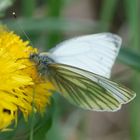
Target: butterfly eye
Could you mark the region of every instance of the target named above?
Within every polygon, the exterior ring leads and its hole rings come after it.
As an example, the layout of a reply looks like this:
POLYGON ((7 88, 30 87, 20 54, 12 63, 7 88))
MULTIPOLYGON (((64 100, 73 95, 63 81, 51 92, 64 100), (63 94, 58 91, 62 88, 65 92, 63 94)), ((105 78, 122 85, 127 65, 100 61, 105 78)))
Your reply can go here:
POLYGON ((33 59, 39 55, 35 53, 31 53, 29 58, 32 59, 33 59))
POLYGON ((31 53, 29 57, 30 60, 34 62, 39 63, 39 55, 36 53, 31 53))

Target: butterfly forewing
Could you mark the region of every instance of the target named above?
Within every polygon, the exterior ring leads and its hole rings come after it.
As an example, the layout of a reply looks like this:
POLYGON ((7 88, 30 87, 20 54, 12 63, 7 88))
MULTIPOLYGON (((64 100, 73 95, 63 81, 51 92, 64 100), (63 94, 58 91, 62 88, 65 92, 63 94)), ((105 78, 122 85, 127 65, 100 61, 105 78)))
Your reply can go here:
POLYGON ((49 56, 56 61, 55 62, 63 64, 65 64, 73 66, 92 72, 108 78, 110 77, 111 69, 114 63, 121 45, 121 38, 118 36, 114 34, 108 33, 98 33, 100 34, 89 35, 78 37, 65 41, 61 43, 51 50, 50 51, 51 55, 49 56))
POLYGON ((101 76, 95 74, 75 67, 62 64, 50 64, 48 65, 49 69, 49 78, 51 82, 55 85, 57 91, 59 91, 61 95, 67 99, 73 104, 85 109, 89 110, 104 111, 114 111, 118 110, 121 106, 121 104, 125 104, 131 100, 135 97, 135 93, 101 76))

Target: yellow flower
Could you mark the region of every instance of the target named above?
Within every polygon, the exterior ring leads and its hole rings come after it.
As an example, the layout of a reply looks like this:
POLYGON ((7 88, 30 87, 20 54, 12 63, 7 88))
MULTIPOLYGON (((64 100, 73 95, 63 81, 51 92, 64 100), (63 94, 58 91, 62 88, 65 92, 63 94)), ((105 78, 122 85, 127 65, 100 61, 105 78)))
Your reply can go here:
POLYGON ((34 107, 36 111, 41 112, 43 112, 47 104, 49 104, 49 96, 50 98, 51 94, 49 91, 50 89, 54 89, 52 85, 47 81, 45 81, 45 82, 40 79, 35 67, 33 63, 28 59, 30 55, 30 53, 37 52, 37 49, 35 49, 28 45, 29 43, 28 41, 24 41, 20 39, 20 37, 12 32, 5 28, 0 26, 0 130, 2 130, 8 127, 14 120, 17 121, 17 112, 21 110, 26 120, 28 116, 32 111, 33 105, 34 102, 34 107))

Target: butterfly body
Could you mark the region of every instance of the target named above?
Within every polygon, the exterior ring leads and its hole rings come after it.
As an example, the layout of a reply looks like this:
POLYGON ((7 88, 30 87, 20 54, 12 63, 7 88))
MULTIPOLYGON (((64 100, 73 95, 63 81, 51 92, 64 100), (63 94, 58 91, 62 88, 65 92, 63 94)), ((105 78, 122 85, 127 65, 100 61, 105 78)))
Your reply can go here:
POLYGON ((60 94, 73 104, 87 110, 104 111, 116 111, 120 108, 122 104, 125 104, 132 100, 136 95, 134 92, 127 88, 110 80, 111 69, 114 63, 119 51, 121 44, 121 39, 119 36, 109 33, 100 33, 102 34, 89 35, 68 40, 58 45, 47 53, 43 53, 33 54, 30 55, 30 60, 35 63, 38 73, 45 79, 50 81, 54 86, 57 92, 62 93, 60 94))

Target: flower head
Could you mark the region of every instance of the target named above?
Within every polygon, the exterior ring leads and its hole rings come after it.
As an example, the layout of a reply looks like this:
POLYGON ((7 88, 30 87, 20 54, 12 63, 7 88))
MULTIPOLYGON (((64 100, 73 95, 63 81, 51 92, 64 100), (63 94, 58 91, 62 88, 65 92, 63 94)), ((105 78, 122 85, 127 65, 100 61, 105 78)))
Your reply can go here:
POLYGON ((26 119, 31 112, 33 107, 33 103, 34 103, 34 107, 36 111, 43 112, 47 104, 49 104, 49 98, 52 94, 48 91, 54 87, 47 81, 42 81, 42 80, 39 76, 33 63, 28 59, 31 53, 37 52, 37 49, 35 49, 30 46, 28 41, 25 41, 21 40, 19 36, 10 31, 9 31, 4 27, 0 27, 0 130, 2 130, 9 126, 12 122, 13 120, 17 120, 17 115, 18 111, 21 111, 26 119))

